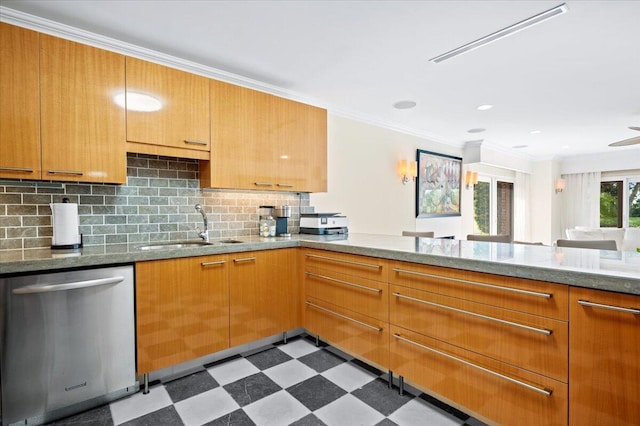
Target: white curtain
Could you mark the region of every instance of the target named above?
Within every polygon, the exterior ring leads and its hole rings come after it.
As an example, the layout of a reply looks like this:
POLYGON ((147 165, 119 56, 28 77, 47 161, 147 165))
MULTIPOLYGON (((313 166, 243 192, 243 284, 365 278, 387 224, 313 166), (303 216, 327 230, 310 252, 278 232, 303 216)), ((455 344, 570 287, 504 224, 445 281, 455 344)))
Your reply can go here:
POLYGON ((529 241, 531 233, 530 220, 530 210, 529 205, 530 201, 530 177, 528 173, 516 172, 514 186, 514 234, 513 239, 516 241, 529 241))
POLYGON ((563 237, 566 238, 564 231, 575 227, 576 226, 599 227, 600 217, 600 194, 601 172, 590 172, 588 173, 562 175, 565 180, 565 188, 562 194, 562 202, 561 221, 563 232, 563 237))

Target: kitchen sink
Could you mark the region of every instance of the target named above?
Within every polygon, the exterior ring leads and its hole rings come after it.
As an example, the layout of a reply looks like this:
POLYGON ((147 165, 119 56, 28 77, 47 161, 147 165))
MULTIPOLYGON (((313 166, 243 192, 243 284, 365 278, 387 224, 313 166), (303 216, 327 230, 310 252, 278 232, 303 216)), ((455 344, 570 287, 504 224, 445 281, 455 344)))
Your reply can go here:
POLYGON ((208 246, 214 244, 210 242, 200 241, 186 241, 184 242, 162 242, 146 244, 146 245, 137 246, 136 249, 145 251, 152 250, 173 249, 186 248, 208 246))
POLYGON ((243 243, 243 241, 239 240, 231 239, 227 239, 225 240, 220 240, 219 242, 223 244, 230 244, 243 243))

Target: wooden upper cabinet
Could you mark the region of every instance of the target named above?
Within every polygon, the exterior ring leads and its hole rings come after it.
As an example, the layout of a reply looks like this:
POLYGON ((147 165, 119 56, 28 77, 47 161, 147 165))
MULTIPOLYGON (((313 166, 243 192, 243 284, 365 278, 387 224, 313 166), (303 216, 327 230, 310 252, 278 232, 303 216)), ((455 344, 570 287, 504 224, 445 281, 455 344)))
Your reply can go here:
POLYGON ((211 79, 211 126, 212 136, 211 161, 201 163, 201 187, 287 191, 316 192, 327 191, 327 119, 326 110, 281 98, 265 93, 211 79))
POLYGON ((39 87, 39 33, 4 23, 0 23, 0 49, 2 53, 0 64, 0 177, 18 179, 40 179, 40 126, 39 87))
POLYGON ((40 33, 41 128, 42 166, 42 178, 48 180, 93 182, 126 183, 125 111, 114 102, 114 98, 125 91, 125 79, 124 56, 111 52, 40 33))
POLYGON ((134 58, 126 57, 127 123, 127 150, 131 152, 176 156, 185 158, 208 159, 210 142, 209 85, 209 79, 190 73, 134 58), (147 103, 140 105, 139 100, 141 96, 147 97, 147 103))

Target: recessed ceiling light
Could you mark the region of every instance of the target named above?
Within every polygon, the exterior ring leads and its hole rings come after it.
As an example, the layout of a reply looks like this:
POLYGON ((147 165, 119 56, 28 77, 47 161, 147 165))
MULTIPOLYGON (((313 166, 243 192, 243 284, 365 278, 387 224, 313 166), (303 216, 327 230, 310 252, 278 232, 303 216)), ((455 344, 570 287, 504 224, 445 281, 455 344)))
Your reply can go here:
POLYGON ((516 145, 511 147, 514 149, 521 149, 526 148, 529 146, 527 145, 516 145))
POLYGON ((397 109, 401 109, 401 110, 414 108, 416 106, 416 102, 415 101, 407 100, 403 100, 397 102, 393 104, 393 107, 397 109))
POLYGON ((539 134, 543 132, 539 130, 538 130, 534 130, 529 133, 531 134, 539 134))
POLYGON ((486 131, 486 129, 484 128, 473 128, 466 131, 469 133, 480 133, 486 131))
POLYGON ((488 104, 484 104, 477 107, 477 110, 483 111, 488 110, 493 108, 493 105, 488 104))
POLYGON ((568 10, 566 4, 562 4, 553 8, 514 24, 452 50, 428 60, 431 62, 438 63, 478 48, 508 36, 549 19, 567 12, 568 10))
POLYGON ((564 150, 571 148, 570 147, 569 145, 565 145, 560 148, 564 150))

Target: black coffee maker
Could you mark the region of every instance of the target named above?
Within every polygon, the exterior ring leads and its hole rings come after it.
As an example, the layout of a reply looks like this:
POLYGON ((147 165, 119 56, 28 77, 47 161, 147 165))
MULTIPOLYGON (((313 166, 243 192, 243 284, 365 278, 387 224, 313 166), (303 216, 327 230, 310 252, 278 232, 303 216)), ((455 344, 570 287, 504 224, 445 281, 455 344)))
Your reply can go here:
POLYGON ((288 230, 288 220, 291 216, 291 206, 287 205, 283 205, 275 209, 276 213, 276 236, 286 237, 290 237, 291 235, 288 230))

